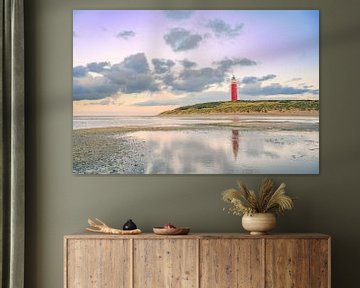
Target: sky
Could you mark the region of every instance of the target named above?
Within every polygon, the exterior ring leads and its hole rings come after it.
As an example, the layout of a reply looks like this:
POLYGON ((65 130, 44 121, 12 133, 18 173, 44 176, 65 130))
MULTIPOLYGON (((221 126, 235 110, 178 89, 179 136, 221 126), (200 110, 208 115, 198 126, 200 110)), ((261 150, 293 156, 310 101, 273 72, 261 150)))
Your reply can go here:
POLYGON ((237 78, 239 98, 244 100, 305 99, 319 99, 319 10, 314 10, 73 10, 73 116, 109 116, 156 115, 166 110, 198 103, 230 100, 230 80, 233 74, 237 78))

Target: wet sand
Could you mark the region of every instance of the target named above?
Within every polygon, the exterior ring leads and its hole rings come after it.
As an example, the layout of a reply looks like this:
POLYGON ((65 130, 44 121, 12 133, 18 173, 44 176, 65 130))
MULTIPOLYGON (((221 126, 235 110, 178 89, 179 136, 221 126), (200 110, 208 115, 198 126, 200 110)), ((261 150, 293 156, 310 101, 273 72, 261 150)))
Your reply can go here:
POLYGON ((110 129, 86 129, 82 130, 73 130, 73 173, 78 174, 142 174, 144 169, 144 163, 145 147, 143 142, 129 137, 120 129, 114 131, 110 129))
POLYGON ((318 123, 287 122, 283 122, 265 121, 260 118, 256 120, 251 120, 250 122, 244 121, 233 122, 225 123, 214 123, 186 124, 160 127, 138 126, 114 127, 95 128, 91 128, 79 129, 73 130, 73 137, 88 135, 114 135, 120 133, 132 132, 139 131, 172 131, 188 129, 207 129, 223 127, 237 128, 248 129, 258 129, 265 130, 269 129, 292 130, 300 130, 317 129, 319 125, 318 123))

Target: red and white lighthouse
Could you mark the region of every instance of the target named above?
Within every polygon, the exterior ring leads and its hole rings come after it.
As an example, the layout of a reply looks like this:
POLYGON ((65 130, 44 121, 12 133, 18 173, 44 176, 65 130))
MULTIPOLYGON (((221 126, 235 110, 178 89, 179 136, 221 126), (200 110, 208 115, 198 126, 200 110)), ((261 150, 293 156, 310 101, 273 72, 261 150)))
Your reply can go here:
POLYGON ((238 100, 237 89, 237 84, 235 76, 233 74, 231 81, 231 101, 235 102, 236 101, 238 100))

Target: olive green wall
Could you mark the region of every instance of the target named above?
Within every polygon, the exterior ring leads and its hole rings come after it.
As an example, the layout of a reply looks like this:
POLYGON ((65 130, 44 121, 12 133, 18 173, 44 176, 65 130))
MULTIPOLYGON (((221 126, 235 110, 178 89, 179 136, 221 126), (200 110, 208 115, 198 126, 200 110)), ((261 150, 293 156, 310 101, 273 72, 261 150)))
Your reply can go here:
POLYGON ((241 178, 251 185, 257 185, 262 176, 113 176, 81 177, 72 175, 72 78, 72 9, 306 9, 320 9, 321 23, 321 85, 320 89, 321 107, 321 151, 321 175, 274 175, 273 180, 287 182, 289 194, 299 196, 295 210, 279 220, 279 232, 321 232, 333 235, 333 287, 359 287, 360 231, 359 227, 360 177, 359 93, 360 25, 358 16, 360 5, 354 1, 325 0, 321 1, 268 0, 238 1, 224 0, 218 1, 122 0, 27 0, 25 4, 27 114, 26 151, 27 155, 26 244, 26 287, 41 288, 60 288, 63 284, 63 234, 83 231, 88 216, 98 217, 115 226, 119 226, 130 217, 146 232, 153 226, 168 222, 180 225, 190 225, 194 232, 240 232, 240 219, 222 212, 223 204, 220 199, 220 192, 234 185, 237 178, 241 178))

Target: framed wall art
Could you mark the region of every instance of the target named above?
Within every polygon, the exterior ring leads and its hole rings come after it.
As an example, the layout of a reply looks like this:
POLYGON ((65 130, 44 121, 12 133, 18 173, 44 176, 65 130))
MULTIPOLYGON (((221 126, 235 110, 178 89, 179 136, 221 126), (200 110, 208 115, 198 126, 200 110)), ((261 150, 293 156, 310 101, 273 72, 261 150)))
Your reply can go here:
POLYGON ((319 10, 77 10, 73 10, 73 174, 319 174, 319 10))

